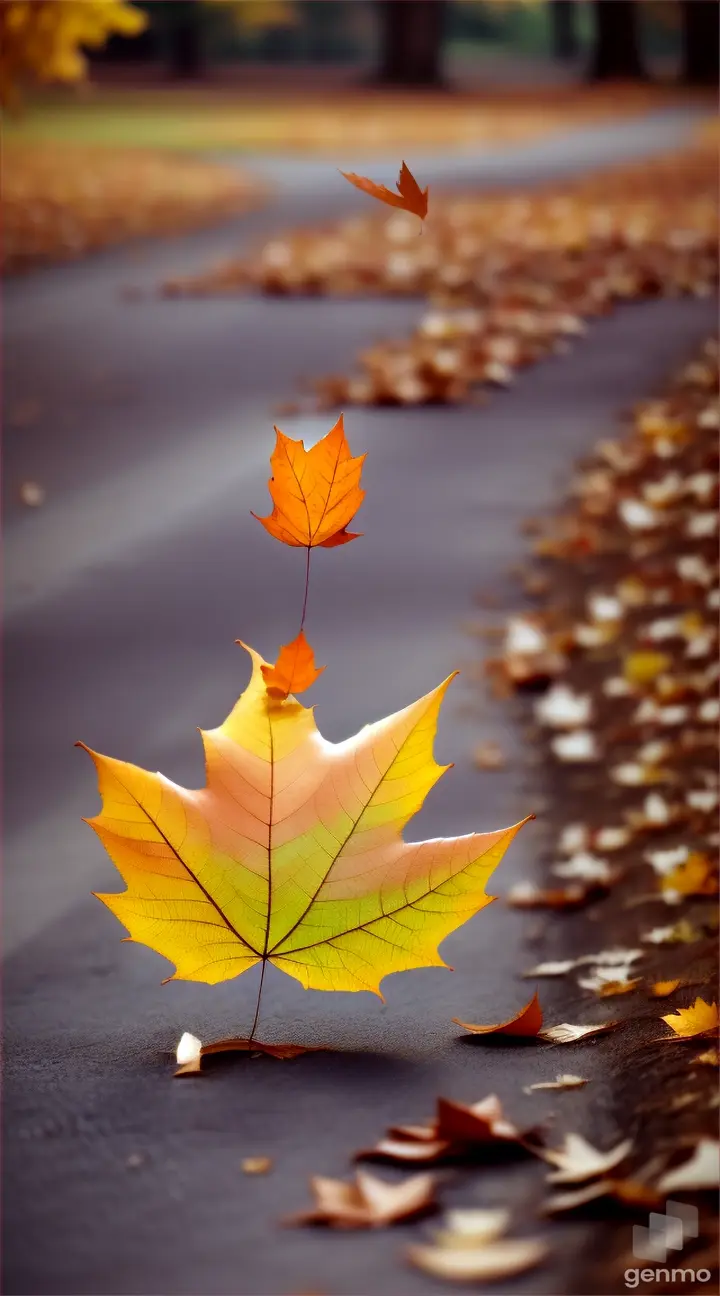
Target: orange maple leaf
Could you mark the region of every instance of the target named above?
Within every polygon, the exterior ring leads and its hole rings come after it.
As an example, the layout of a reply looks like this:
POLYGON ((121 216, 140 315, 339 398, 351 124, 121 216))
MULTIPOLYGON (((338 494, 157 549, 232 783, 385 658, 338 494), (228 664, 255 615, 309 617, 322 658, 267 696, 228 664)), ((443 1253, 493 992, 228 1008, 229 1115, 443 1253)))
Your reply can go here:
POLYGON ((270 461, 273 474, 268 484, 274 507, 270 516, 264 518, 252 513, 275 538, 286 544, 297 547, 332 547, 349 542, 362 533, 350 533, 345 529, 361 505, 365 494, 359 484, 365 455, 353 458, 344 432, 342 413, 332 429, 307 451, 302 440, 294 441, 275 427, 277 442, 270 461))
POLYGON ((290 693, 294 695, 309 689, 326 667, 315 668, 314 653, 302 630, 292 643, 282 646, 275 666, 263 664, 261 670, 268 694, 277 699, 286 699, 290 693))
POLYGON ((417 215, 423 221, 427 215, 429 186, 422 190, 404 161, 403 160, 396 186, 397 194, 382 184, 377 183, 368 178, 352 173, 340 172, 349 182, 362 191, 391 206, 402 209, 417 215))

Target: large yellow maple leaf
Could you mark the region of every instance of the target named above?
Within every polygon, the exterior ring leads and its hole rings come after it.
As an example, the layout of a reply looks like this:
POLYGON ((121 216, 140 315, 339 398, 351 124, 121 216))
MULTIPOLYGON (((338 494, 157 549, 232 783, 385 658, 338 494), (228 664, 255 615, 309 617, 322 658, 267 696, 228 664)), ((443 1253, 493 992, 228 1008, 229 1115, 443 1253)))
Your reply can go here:
POLYGON ((436 947, 447 935, 491 901, 483 888, 521 824, 492 832, 417 843, 404 842, 401 831, 445 770, 433 759, 432 746, 441 702, 453 675, 420 700, 336 745, 325 740, 316 728, 313 712, 291 696, 281 700, 267 693, 260 656, 248 648, 253 663, 251 682, 222 726, 204 734, 207 786, 193 792, 133 765, 90 752, 98 771, 103 811, 90 821, 128 886, 123 893, 98 896, 129 930, 131 939, 146 944, 175 964, 174 978, 214 983, 238 976, 257 963, 269 961, 311 989, 379 992, 384 975, 421 966, 446 966, 436 947))

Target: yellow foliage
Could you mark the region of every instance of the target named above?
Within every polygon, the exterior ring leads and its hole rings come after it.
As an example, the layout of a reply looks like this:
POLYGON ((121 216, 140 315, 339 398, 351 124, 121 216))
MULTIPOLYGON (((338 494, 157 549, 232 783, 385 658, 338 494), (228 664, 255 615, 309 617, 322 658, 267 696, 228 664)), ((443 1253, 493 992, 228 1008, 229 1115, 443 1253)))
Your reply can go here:
POLYGON ((231 13, 233 21, 237 28, 244 32, 260 32, 281 27, 293 27, 297 25, 298 17, 294 4, 289 0, 206 0, 210 7, 227 11, 231 13))
POLYGON ((83 48, 100 48, 112 34, 131 36, 143 30, 147 23, 146 16, 124 0, 0 0, 0 102, 6 104, 16 98, 21 84, 28 81, 53 82, 73 82, 83 78, 87 70, 83 48))

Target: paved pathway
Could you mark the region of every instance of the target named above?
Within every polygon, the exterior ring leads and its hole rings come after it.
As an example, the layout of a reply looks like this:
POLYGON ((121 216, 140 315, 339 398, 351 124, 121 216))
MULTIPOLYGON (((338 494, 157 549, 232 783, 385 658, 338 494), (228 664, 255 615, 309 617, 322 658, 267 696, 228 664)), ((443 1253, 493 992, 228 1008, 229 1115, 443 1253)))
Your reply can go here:
MULTIPOLYGON (((200 1081, 171 1084, 169 1052, 184 1028, 206 1037, 247 1027, 256 989, 253 975, 214 989, 182 983, 159 987, 167 965, 140 946, 122 945, 117 923, 87 892, 115 888, 116 874, 81 819, 97 806, 92 772, 75 739, 196 786, 203 776, 196 727, 221 721, 248 677, 239 636, 269 655, 296 630, 302 581, 298 554, 273 543, 248 512, 264 508, 274 402, 291 397, 295 377, 348 366, 357 347, 378 334, 402 334, 422 309, 414 303, 120 300, 117 289, 131 277, 152 281, 231 247, 236 237, 323 214, 330 188, 309 194, 300 168, 267 213, 173 244, 110 253, 10 285, 5 302, 7 400, 39 400, 39 419, 7 437, 5 926, 7 1007, 5 1291, 14 1294, 277 1296, 303 1290, 354 1296, 436 1290, 398 1260, 406 1232, 348 1237, 276 1230, 278 1216, 304 1206, 308 1173, 345 1173, 350 1152, 394 1120, 423 1117, 437 1092, 473 1101, 495 1088, 519 1118, 538 1114, 521 1085, 557 1073, 557 1055, 545 1049, 481 1050, 456 1043, 452 1015, 510 1015, 528 988, 517 976, 531 957, 522 918, 496 905, 445 943, 456 972, 418 971, 386 982, 387 1006, 363 996, 309 994, 280 974, 267 977, 262 1021, 267 1037, 333 1043, 339 1050, 285 1064, 262 1061, 220 1068, 200 1081), (19 512, 12 497, 24 478, 40 479, 49 493, 42 510, 19 512), (244 1179, 239 1158, 254 1153, 274 1156, 276 1171, 265 1179, 244 1179)), ((712 303, 680 300, 635 306, 593 326, 572 357, 543 363, 481 410, 349 411, 346 425, 354 453, 368 451, 361 541, 316 556, 307 629, 326 670, 312 694, 321 730, 333 740, 417 697, 476 651, 463 629, 478 587, 494 590, 502 607, 517 606, 504 572, 526 550, 517 528, 522 517, 551 503, 571 460, 587 449, 629 402, 652 390, 714 324, 712 303)), ((502 773, 478 776, 468 758, 477 735, 466 709, 478 700, 466 675, 453 685, 440 726, 437 758, 457 762, 412 824, 418 838, 495 827, 533 809, 520 735, 491 713, 482 733, 501 737, 511 761, 502 773)), ((507 179, 610 158, 606 128, 542 143, 506 161, 507 179)), ((600 1052, 589 1045, 572 1056, 596 1082, 591 1106, 582 1093, 566 1095, 568 1119, 608 1141, 614 1134, 600 1052)), ((447 1197, 463 1204, 526 1199, 534 1168, 459 1178, 447 1197)), ((688 121, 665 114, 619 128, 615 146, 640 154, 676 140, 688 121)), ((557 1258, 515 1288, 544 1295, 561 1290, 584 1235, 557 1227, 557 1258)), ((500 869, 498 890, 532 873, 539 829, 527 828, 500 869)), ((428 159, 422 178, 467 181, 470 171, 462 160, 452 173, 428 159)), ((285 419, 290 434, 320 435, 328 419, 285 419)), ((335 210, 357 210, 363 199, 345 191, 335 210)))

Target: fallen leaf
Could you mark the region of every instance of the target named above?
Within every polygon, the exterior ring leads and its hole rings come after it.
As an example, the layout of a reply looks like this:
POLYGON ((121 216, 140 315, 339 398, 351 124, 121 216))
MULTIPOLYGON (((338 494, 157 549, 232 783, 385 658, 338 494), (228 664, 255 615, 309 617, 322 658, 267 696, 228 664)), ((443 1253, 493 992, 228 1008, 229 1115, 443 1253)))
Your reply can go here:
POLYGON ((698 1063, 718 1067, 720 1064, 720 1056, 717 1048, 706 1050, 694 1059, 694 1063, 698 1063))
POLYGON ((679 978, 665 981, 658 981, 653 983, 650 987, 650 992, 653 997, 660 998, 670 996, 682 983, 679 978))
POLYGON ((566 1136, 560 1148, 556 1149, 543 1148, 538 1154, 557 1168, 548 1175, 548 1182, 557 1183, 579 1183, 606 1173, 620 1164, 627 1156, 633 1145, 632 1139, 626 1139, 606 1152, 602 1152, 579 1135, 570 1133, 566 1136))
POLYGON ((665 1194, 678 1191, 694 1191, 717 1188, 720 1184, 720 1142, 709 1138, 702 1138, 697 1144, 688 1160, 668 1171, 661 1177, 657 1184, 658 1192, 665 1194))
POLYGON ((617 870, 611 868, 609 862, 584 850, 573 855, 567 860, 559 864, 553 865, 552 872, 556 875, 564 878, 577 879, 590 884, 598 884, 602 886, 608 886, 618 878, 617 870))
POLYGON ((662 1201, 661 1194, 646 1184, 627 1179, 603 1179, 586 1185, 573 1191, 553 1195, 543 1204, 543 1214, 556 1214, 572 1211, 596 1200, 610 1198, 631 1209, 651 1209, 662 1201))
POLYGON ((475 766, 480 769, 493 770, 503 768, 506 763, 501 747, 496 742, 488 741, 479 744, 474 748, 472 760, 475 766))
POLYGON ((355 187, 386 204, 413 213, 423 220, 427 216, 429 187, 422 190, 404 161, 403 160, 396 186, 397 194, 385 186, 357 174, 340 172, 355 187))
POLYGON ((436 944, 490 901, 483 887, 519 827, 427 843, 404 843, 400 832, 444 771, 431 757, 438 712, 450 679, 416 703, 336 746, 320 738, 312 711, 293 699, 275 701, 267 694, 259 655, 249 650, 253 665, 252 680, 223 726, 203 735, 208 786, 192 792, 134 766, 93 752, 104 809, 90 822, 129 886, 126 892, 99 897, 128 928, 132 939, 150 946, 177 965, 173 978, 214 984, 240 975, 256 964, 270 962, 308 988, 379 992, 382 976, 416 966, 445 966, 436 944))
POLYGON ((357 1152, 356 1159, 373 1159, 399 1164, 425 1163, 472 1158, 491 1145, 517 1146, 524 1149, 537 1140, 534 1130, 521 1131, 505 1117, 500 1101, 496 1095, 490 1095, 478 1103, 467 1105, 440 1097, 437 1101, 436 1117, 424 1124, 393 1126, 388 1131, 388 1137, 381 1140, 375 1147, 357 1152))
POLYGON ((276 446, 271 457, 272 476, 268 484, 274 507, 269 517, 256 517, 274 537, 286 544, 297 547, 334 547, 358 538, 359 533, 349 533, 346 528, 362 504, 365 492, 359 486, 365 455, 353 458, 345 436, 342 413, 331 430, 307 451, 302 440, 296 441, 286 436, 276 427, 276 446))
POLYGON ((467 1282, 489 1281, 506 1277, 534 1268, 547 1256, 549 1248, 546 1243, 538 1239, 510 1239, 505 1241, 490 1243, 471 1250, 426 1246, 412 1246, 406 1253, 411 1264, 434 1276, 445 1280, 467 1282))
POLYGON ((227 1052, 246 1052, 250 1054, 263 1054, 281 1060, 291 1060, 306 1053, 321 1051, 325 1051, 323 1046, 263 1043, 254 1039, 232 1038, 223 1039, 202 1045, 198 1038, 186 1032, 181 1038, 176 1051, 176 1060, 180 1067, 175 1073, 176 1078, 202 1073, 202 1057, 227 1052))
POLYGON ((272 1158, 265 1156, 245 1157, 241 1162, 241 1168, 243 1172, 248 1175, 262 1175, 267 1173, 272 1169, 273 1163, 272 1158))
POLYGON ((682 862, 677 864, 670 872, 663 874, 661 881, 661 889, 665 896, 679 897, 694 895, 715 895, 718 890, 718 880, 712 861, 705 855, 700 852, 693 852, 682 862))
POLYGON ((653 928, 644 934, 641 939, 645 942, 653 944, 675 944, 694 943, 702 939, 702 932, 686 919, 682 919, 673 925, 653 928))
POLYGON ((719 1023, 718 1007, 716 1002, 709 1004, 698 996, 693 1006, 683 1009, 678 1009, 675 1013, 663 1016, 662 1020, 670 1026, 674 1034, 666 1038, 690 1039, 712 1034, 717 1031, 719 1023))
POLYGON ((283 700, 291 694, 295 695, 306 690, 313 685, 324 669, 315 667, 313 650, 301 630, 293 642, 282 647, 276 665, 272 666, 263 665, 261 669, 267 690, 271 697, 283 700))
POLYGON ((24 481, 20 487, 19 496, 21 502, 28 507, 39 507, 44 504, 46 497, 46 493, 45 488, 35 481, 24 481))
POLYGON ((504 1209, 461 1208, 445 1212, 443 1219, 444 1228, 435 1232, 434 1238, 435 1246, 457 1250, 471 1249, 494 1241, 506 1232, 510 1221, 510 1212, 504 1209))
POLYGON ((582 988, 594 991, 601 997, 610 997, 631 992, 640 984, 641 978, 630 978, 628 966, 614 967, 596 967, 590 976, 578 977, 578 984, 582 988))
POLYGON ((618 1021, 610 1021, 605 1023, 589 1025, 575 1025, 567 1023, 562 1023, 556 1026, 547 1028, 541 1032, 538 1037, 552 1043, 572 1043, 591 1035, 602 1033, 614 1028, 618 1025, 618 1021))
POLYGON ((588 1083, 588 1080, 571 1074, 561 1074, 553 1081, 537 1082, 526 1087, 522 1091, 528 1094, 537 1090, 562 1090, 582 1087, 588 1083))
POLYGON ((661 674, 669 669, 672 663, 671 658, 665 653, 647 650, 630 653, 625 659, 623 665, 624 678, 632 684, 641 686, 651 683, 661 674))
POLYGON ((583 882, 573 882, 564 887, 540 888, 529 882, 521 882, 512 887, 505 898, 507 903, 513 907, 529 909, 540 908, 549 908, 558 910, 579 908, 606 891, 607 885, 598 881, 587 881, 583 882))
POLYGON ((415 1175, 399 1184, 392 1184, 358 1169, 353 1183, 316 1176, 310 1178, 310 1187, 316 1204, 314 1209, 290 1218, 285 1222, 290 1225, 324 1225, 339 1229, 354 1229, 386 1227, 399 1221, 416 1217, 435 1208, 435 1177, 430 1174, 415 1175))
POLYGON ((488 1025, 477 1025, 453 1018, 453 1022, 474 1035, 484 1035, 495 1034, 524 1037, 535 1037, 541 1029, 543 1018, 537 990, 531 1000, 511 1018, 499 1023, 488 1025))

